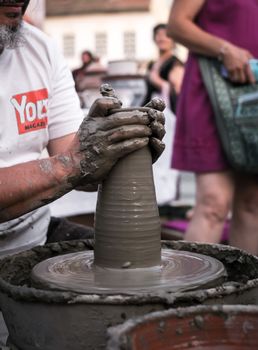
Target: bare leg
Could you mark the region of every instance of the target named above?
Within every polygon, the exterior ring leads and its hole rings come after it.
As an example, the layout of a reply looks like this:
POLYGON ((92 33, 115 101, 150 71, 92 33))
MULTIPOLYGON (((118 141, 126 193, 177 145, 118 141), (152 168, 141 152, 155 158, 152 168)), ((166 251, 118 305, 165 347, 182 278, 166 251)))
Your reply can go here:
POLYGON ((258 180, 257 175, 238 174, 235 181, 236 185, 236 189, 235 194, 233 205, 233 212, 231 229, 230 238, 230 244, 236 247, 243 249, 252 254, 258 254, 258 180))
POLYGON ((188 227, 185 237, 185 240, 190 241, 213 243, 218 243, 220 240, 224 223, 230 209, 232 201, 234 188, 232 174, 226 171, 224 172, 197 174, 196 177, 196 204, 194 208, 193 215, 188 227))

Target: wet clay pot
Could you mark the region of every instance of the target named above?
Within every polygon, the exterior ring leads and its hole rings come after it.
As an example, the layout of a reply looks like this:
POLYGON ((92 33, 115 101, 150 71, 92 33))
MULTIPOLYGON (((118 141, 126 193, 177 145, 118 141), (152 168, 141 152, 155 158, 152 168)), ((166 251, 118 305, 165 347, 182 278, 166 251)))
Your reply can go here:
MULTIPOLYGON (((107 268, 121 268, 125 267, 131 269, 149 267, 159 265, 161 261, 161 247, 160 238, 161 234, 160 219, 156 199, 152 168, 152 159, 149 147, 146 147, 134 152, 119 160, 116 165, 112 168, 107 178, 99 188, 95 219, 95 236, 94 263, 99 266, 103 266, 107 268)), ((129 110, 130 113, 134 113, 134 110, 129 110)))
POLYGON ((165 311, 155 312, 145 316, 129 320, 123 324, 109 329, 109 339, 107 349, 110 350, 185 350, 183 349, 196 350, 254 350, 258 349, 258 307, 237 305, 233 306, 226 305, 224 306, 201 306, 181 308, 165 311))
POLYGON ((2 260, 0 266, 0 304, 10 335, 10 342, 20 350, 93 350, 106 349, 106 331, 108 327, 118 325, 130 318, 147 314, 151 312, 165 309, 201 304, 258 304, 258 258, 234 248, 219 245, 192 244, 185 242, 163 242, 163 248, 194 252, 215 257, 223 263, 228 273, 228 279, 216 288, 198 289, 200 290, 174 293, 160 289, 143 294, 124 294, 104 295, 100 293, 90 294, 84 294, 41 289, 32 287, 30 278, 32 268, 40 262, 52 257, 59 255, 93 249, 92 241, 76 242, 54 243, 9 257, 2 260))

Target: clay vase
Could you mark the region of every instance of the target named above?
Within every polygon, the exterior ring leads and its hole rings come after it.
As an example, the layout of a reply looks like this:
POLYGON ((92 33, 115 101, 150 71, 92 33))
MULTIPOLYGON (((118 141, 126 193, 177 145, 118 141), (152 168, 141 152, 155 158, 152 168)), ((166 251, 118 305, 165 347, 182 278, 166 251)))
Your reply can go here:
POLYGON ((109 329, 109 338, 107 350, 120 350, 124 349, 131 350, 183 350, 187 349, 192 350, 254 350, 258 349, 258 306, 250 306, 237 305, 233 306, 225 305, 223 306, 202 306, 182 308, 172 310, 151 313, 145 316, 129 320, 123 324, 109 329))
POLYGON ((111 268, 140 268, 156 266, 160 264, 161 260, 161 243, 160 238, 161 232, 160 221, 154 186, 152 167, 152 157, 148 146, 134 152, 119 160, 112 169, 107 178, 99 188, 95 220, 95 243, 94 254, 95 252, 94 264, 104 267, 111 268))

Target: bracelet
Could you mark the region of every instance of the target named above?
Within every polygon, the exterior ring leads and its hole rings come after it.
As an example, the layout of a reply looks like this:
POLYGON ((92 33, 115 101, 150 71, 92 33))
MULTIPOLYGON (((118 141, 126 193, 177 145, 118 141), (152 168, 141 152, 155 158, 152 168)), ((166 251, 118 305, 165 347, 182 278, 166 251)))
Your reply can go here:
POLYGON ((220 47, 219 51, 219 55, 218 53, 217 59, 221 62, 222 62, 226 53, 226 52, 228 45, 229 44, 225 43, 220 47))

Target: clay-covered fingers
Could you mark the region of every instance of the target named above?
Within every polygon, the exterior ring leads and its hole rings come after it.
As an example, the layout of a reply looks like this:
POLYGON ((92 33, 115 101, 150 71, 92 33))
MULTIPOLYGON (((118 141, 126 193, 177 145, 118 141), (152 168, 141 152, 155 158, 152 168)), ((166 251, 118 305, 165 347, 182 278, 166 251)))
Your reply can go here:
POLYGON ((162 112, 166 108, 166 104, 165 103, 162 99, 158 98, 153 98, 152 100, 145 105, 145 107, 148 107, 162 112))
POLYGON ((149 141, 148 137, 144 138, 135 138, 116 143, 112 144, 108 146, 106 152, 112 160, 113 157, 117 159, 123 157, 128 154, 139 149, 143 148, 143 147, 148 145, 149 141))
POLYGON ((157 137, 158 139, 162 140, 166 132, 165 131, 165 126, 164 128, 165 122, 165 118, 164 113, 161 112, 153 109, 149 109, 148 113, 150 120, 150 127, 152 131, 152 135, 153 137, 157 137))
POLYGON ((149 118, 151 122, 155 120, 164 125, 165 123, 165 117, 163 112, 161 111, 156 110, 152 108, 149 108, 148 111, 149 118))
POLYGON ((121 108, 122 104, 120 100, 118 98, 114 97, 102 97, 95 100, 90 109, 88 115, 88 117, 103 117, 108 115, 110 111, 110 110, 114 109, 121 108))
POLYGON ((155 120, 156 121, 153 121, 150 125, 150 127, 152 131, 152 137, 159 138, 157 139, 162 140, 166 132, 163 124, 160 123, 155 120))
POLYGON ((149 143, 150 148, 152 156, 152 162, 155 163, 161 155, 163 152, 165 148, 165 144, 160 140, 156 138, 150 138, 149 143))
POLYGON ((151 136, 149 144, 152 155, 153 163, 158 159, 164 150, 165 149, 165 145, 162 141, 163 138, 166 132, 165 129, 165 117, 163 111, 165 107, 165 104, 163 100, 156 98, 158 99, 153 99, 146 105, 151 107, 150 108, 148 112, 148 114, 150 119, 150 123, 149 125, 152 131, 152 136, 151 136))
POLYGON ((115 91, 111 85, 107 83, 105 83, 100 86, 100 92, 103 97, 106 96, 111 97, 115 97, 115 98, 117 97, 115 91))
POLYGON ((148 126, 144 125, 126 125, 119 127, 108 131, 108 140, 110 143, 114 143, 119 142, 125 140, 134 138, 149 137, 152 133, 151 129, 148 126))
POLYGON ((117 112, 113 114, 106 116, 102 122, 101 126, 101 130, 107 130, 114 129, 114 128, 126 125, 146 125, 150 124, 150 120, 148 115, 148 111, 132 110, 134 111, 123 111, 121 108, 121 112, 117 112))

